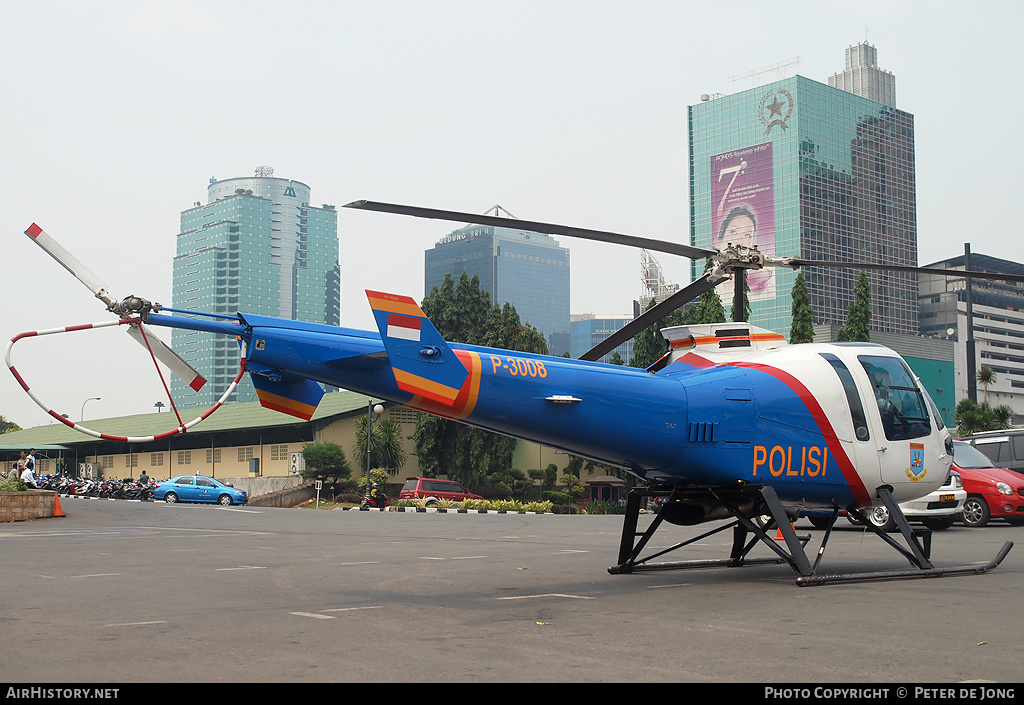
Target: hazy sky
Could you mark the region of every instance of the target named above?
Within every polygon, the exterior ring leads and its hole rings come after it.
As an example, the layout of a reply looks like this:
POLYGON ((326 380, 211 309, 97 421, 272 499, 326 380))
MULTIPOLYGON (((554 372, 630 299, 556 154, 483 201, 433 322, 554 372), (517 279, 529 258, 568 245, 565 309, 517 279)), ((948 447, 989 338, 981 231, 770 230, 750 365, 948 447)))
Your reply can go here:
MULTIPOLYGON (((133 293, 170 305, 172 260, 181 211, 206 198, 208 179, 250 176, 260 164, 311 186, 313 204, 337 204, 342 268, 342 325, 373 329, 365 288, 423 297, 423 251, 459 224, 345 210, 341 205, 363 198, 479 213, 498 203, 518 217, 688 242, 686 110, 704 93, 730 93, 756 85, 732 78, 800 56, 797 73, 824 83, 844 66, 845 47, 867 39, 878 49, 879 65, 897 76, 897 105, 916 120, 919 256, 922 264, 962 253, 968 240, 976 251, 1022 262, 1024 243, 1003 205, 1017 202, 1024 178, 1006 163, 1023 118, 1018 63, 1024 10, 1019 2, 657 2, 584 0, 305 2, 155 0, 70 2, 0 0, 3 115, 0 119, 0 247, 4 266, 0 335, 4 341, 19 332, 106 320, 107 314, 85 289, 22 234, 35 221, 103 278, 117 298, 133 293)), ((86 419, 151 412, 166 397, 145 353, 119 327, 22 341, 13 350, 13 362, 46 404, 78 421, 86 398, 86 419)), ((571 311, 623 315, 641 293, 639 253, 620 247, 560 239, 572 255, 571 311)), ((5 371, 0 376, 0 414, 26 428, 51 421, 5 371)), ((659 255, 669 280, 687 283, 687 261, 659 255)))

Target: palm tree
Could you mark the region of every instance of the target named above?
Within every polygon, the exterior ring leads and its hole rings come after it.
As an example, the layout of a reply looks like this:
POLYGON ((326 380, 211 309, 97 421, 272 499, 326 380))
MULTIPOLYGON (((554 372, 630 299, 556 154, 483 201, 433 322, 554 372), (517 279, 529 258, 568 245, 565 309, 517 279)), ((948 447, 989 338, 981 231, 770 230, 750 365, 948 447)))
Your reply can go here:
POLYGON ((996 379, 996 375, 992 369, 986 366, 982 366, 978 371, 976 375, 977 382, 983 386, 984 392, 983 402, 987 403, 987 395, 989 386, 995 383, 996 379))
MULTIPOLYGON (((386 468, 391 474, 395 473, 406 463, 407 455, 403 446, 401 426, 396 420, 390 417, 386 417, 374 422, 372 429, 371 448, 373 468, 386 468)), ((367 417, 363 416, 356 420, 356 439, 354 450, 361 468, 365 471, 367 458, 366 445, 366 440, 367 417)))

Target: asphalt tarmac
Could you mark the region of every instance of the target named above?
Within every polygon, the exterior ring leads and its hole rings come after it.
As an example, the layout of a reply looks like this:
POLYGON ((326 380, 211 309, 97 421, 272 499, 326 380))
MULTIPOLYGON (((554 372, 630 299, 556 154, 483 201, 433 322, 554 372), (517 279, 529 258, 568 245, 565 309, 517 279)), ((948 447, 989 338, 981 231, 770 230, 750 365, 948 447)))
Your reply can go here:
MULTIPOLYGON (((379 513, 127 502, 62 499, 65 517, 0 525, 0 681, 24 683, 161 683, 184 679, 192 683, 378 683, 433 684, 516 682, 642 683, 665 682, 770 683, 953 683, 969 681, 1016 683, 1024 672, 1020 592, 1024 584, 1024 545, 1017 545, 999 567, 988 574, 902 581, 797 587, 787 565, 613 575, 606 572, 617 556, 622 516, 379 513)), ((899 570, 908 562, 878 539, 841 520, 828 545, 822 564, 835 572, 899 570)), ((938 566, 985 563, 1009 540, 1019 543, 1024 530, 996 522, 983 529, 954 528, 934 534, 932 560, 938 566)), ((724 531, 693 546, 671 560, 726 557, 732 534, 724 531)), ((654 536, 652 550, 698 535, 708 527, 667 527, 654 536)), ((812 533, 811 560, 823 534, 801 519, 797 533, 812 533)), ((753 555, 771 555, 760 546, 753 555)))

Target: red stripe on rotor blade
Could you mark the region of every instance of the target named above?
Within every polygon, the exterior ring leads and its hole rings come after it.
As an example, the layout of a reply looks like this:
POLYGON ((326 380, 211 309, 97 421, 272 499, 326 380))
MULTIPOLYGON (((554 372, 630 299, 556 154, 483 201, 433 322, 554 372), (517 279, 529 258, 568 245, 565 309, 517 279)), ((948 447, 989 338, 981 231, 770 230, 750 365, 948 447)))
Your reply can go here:
POLYGON ((34 239, 44 230, 35 223, 32 223, 25 233, 34 239))
POLYGON ((200 375, 197 375, 189 385, 193 390, 198 391, 204 386, 207 380, 200 375))
POLYGON ((11 339, 11 343, 17 342, 24 338, 37 336, 39 332, 35 331, 28 331, 30 332, 25 332, 18 334, 11 339))
POLYGON ((71 332, 88 329, 92 328, 94 324, 79 324, 81 325, 70 326, 65 328, 63 332, 71 332))
POLYGON ((154 435, 154 440, 157 440, 175 435, 182 430, 180 427, 170 431, 159 434, 154 435))
POLYGON ((46 412, 59 421, 75 429, 75 424, 68 419, 51 409, 46 412))
POLYGON ((25 391, 29 391, 30 388, 21 376, 13 366, 9 367, 9 368, 12 373, 25 391))

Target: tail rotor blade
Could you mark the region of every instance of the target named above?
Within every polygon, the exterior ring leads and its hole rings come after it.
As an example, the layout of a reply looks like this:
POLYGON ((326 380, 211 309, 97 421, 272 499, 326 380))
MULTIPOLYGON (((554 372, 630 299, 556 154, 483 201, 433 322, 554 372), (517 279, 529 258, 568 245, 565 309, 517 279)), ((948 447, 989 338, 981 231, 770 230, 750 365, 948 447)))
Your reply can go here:
POLYGON ((204 386, 207 380, 187 362, 176 353, 155 334, 151 328, 140 322, 133 323, 127 327, 128 333, 138 342, 152 351, 153 355, 173 373, 188 384, 193 390, 198 391, 204 386))
POLYGON ((24 233, 52 257, 62 266, 92 291, 94 295, 109 307, 113 301, 105 284, 90 270, 41 228, 34 222, 24 233))

